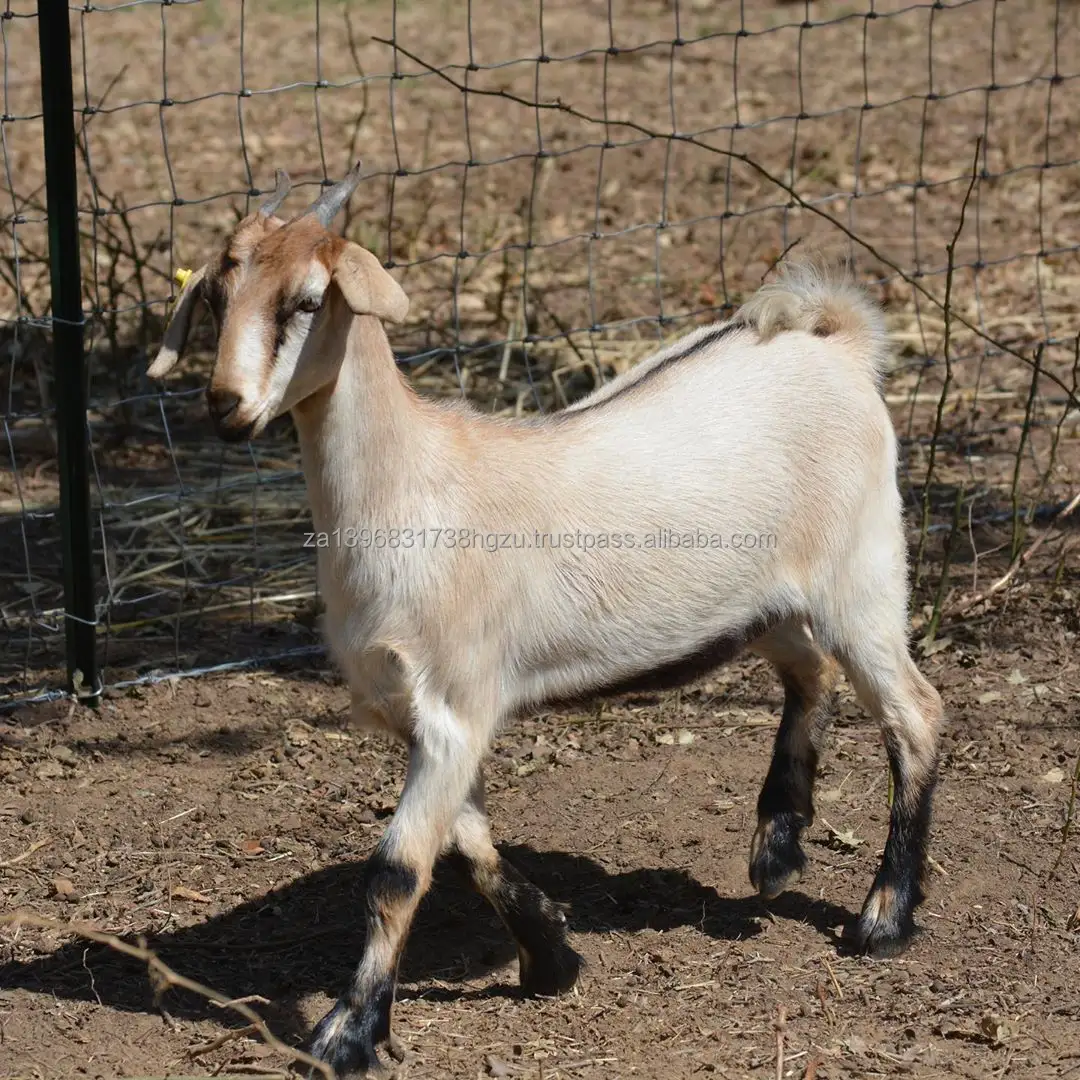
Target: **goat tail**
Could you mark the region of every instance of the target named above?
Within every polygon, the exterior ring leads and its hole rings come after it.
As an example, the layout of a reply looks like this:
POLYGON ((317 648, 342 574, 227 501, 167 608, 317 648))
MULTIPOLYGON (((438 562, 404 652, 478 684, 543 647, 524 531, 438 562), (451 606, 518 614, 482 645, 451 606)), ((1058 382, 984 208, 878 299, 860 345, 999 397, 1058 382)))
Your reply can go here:
POLYGON ((832 267, 818 260, 794 260, 783 265, 776 280, 761 287, 737 312, 735 320, 754 329, 764 341, 784 331, 801 331, 825 338, 836 337, 852 348, 867 365, 879 384, 889 368, 888 334, 881 309, 853 279, 847 266, 832 267))

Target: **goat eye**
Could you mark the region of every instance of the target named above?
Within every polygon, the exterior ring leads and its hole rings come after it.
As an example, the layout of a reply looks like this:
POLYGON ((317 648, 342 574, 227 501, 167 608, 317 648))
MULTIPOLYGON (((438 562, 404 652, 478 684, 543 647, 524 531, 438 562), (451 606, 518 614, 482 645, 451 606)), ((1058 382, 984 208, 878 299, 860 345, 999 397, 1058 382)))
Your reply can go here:
POLYGON ((323 297, 307 297, 298 301, 296 305, 296 310, 308 313, 313 313, 319 310, 323 303, 323 297))

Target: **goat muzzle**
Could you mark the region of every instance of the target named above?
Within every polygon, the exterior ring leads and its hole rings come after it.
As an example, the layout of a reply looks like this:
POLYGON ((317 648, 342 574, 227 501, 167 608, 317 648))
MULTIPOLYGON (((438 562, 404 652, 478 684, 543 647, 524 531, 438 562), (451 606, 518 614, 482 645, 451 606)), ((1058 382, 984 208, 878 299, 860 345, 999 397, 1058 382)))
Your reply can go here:
POLYGON ((243 397, 231 391, 212 388, 206 394, 209 415, 220 438, 227 442, 239 442, 248 439, 255 425, 253 421, 245 423, 237 421, 243 397))

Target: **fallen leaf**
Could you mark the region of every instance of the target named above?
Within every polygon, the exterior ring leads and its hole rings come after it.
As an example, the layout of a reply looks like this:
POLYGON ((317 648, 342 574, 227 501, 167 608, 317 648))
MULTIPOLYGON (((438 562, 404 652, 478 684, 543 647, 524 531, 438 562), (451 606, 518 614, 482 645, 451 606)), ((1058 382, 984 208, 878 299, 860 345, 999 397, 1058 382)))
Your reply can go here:
POLYGON ((923 655, 927 657, 933 656, 950 648, 953 643, 951 638, 947 637, 940 637, 928 642, 925 638, 920 642, 923 655))
POLYGON ((862 838, 858 838, 852 829, 842 830, 838 830, 830 825, 826 825, 830 841, 844 849, 852 851, 856 850, 865 842, 862 838))
POLYGON ((654 735, 654 742, 660 745, 673 745, 675 741, 675 737, 673 733, 669 732, 661 732, 654 735))
POLYGON ((519 1066, 515 1066, 505 1062, 489 1054, 486 1058, 486 1070, 488 1075, 497 1078, 504 1078, 509 1076, 516 1072, 521 1071, 519 1066))
POLYGON ((182 886, 175 886, 171 892, 171 897, 176 898, 183 899, 198 903, 212 903, 211 899, 198 891, 182 886))
POLYGON ((680 729, 676 735, 676 741, 678 745, 683 746, 693 743, 695 739, 694 733, 686 729, 680 729))
POLYGON ((988 704, 1002 699, 1003 695, 1000 691, 989 691, 980 695, 977 700, 979 704, 988 704))
POLYGON ((52 880, 52 886, 56 896, 64 900, 73 901, 78 899, 78 895, 75 886, 71 880, 63 877, 58 877, 52 880))
POLYGON ((293 721, 286 730, 286 738, 291 745, 298 747, 303 747, 308 745, 311 740, 312 729, 301 721, 293 721))
POLYGON ((1044 782, 1050 784, 1057 784, 1063 782, 1065 778, 1065 771, 1058 767, 1052 768, 1040 778, 1044 782))
POLYGON ((240 847, 244 854, 250 856, 256 856, 265 852, 265 849, 258 840, 252 839, 246 839, 241 842, 240 847))
POLYGON ((852 1035, 847 1038, 844 1043, 847 1050, 852 1053, 861 1056, 866 1054, 869 1049, 869 1045, 867 1041, 858 1035, 852 1035))
POLYGON ((980 1031, 989 1039, 997 1044, 1004 1043, 1012 1034, 1010 1027, 1004 1018, 996 1013, 988 1012, 980 1019, 980 1031))
POLYGON ((1076 911, 1071 915, 1066 924, 1066 930, 1070 932, 1076 930, 1080 930, 1080 904, 1078 904, 1076 911))
POLYGON ((64 774, 64 768, 58 761, 50 760, 43 763, 36 771, 36 775, 39 780, 47 780, 62 777, 64 774))
POLYGON ((1020 685, 1027 682, 1027 677, 1018 670, 1014 669, 1007 677, 1007 682, 1012 685, 1020 685))

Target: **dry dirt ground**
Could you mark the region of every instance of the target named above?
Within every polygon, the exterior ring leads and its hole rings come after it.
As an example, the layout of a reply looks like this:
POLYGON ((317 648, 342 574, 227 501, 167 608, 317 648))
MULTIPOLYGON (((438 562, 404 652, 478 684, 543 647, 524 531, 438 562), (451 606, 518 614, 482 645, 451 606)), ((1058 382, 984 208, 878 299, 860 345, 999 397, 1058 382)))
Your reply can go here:
MULTIPOLYGON (((568 908, 573 942, 590 964, 575 994, 556 1001, 522 1001, 516 994, 516 957, 497 918, 447 871, 438 875, 411 936, 396 1005, 397 1031, 408 1047, 404 1076, 560 1078, 660 1077, 1012 1077, 1080 1077, 1080 836, 1061 842, 1077 740, 1076 607, 1046 602, 1036 621, 1020 606, 969 628, 922 665, 944 694, 949 714, 923 934, 905 957, 881 963, 845 955, 836 936, 860 905, 885 838, 887 783, 883 749, 857 706, 843 704, 821 769, 807 878, 769 906, 751 895, 744 863, 780 700, 779 687, 761 662, 743 661, 679 695, 625 699, 597 713, 540 717, 505 732, 489 764, 490 808, 503 852, 568 908), (778 1011, 782 1010, 783 1070, 777 1074, 778 1011)), ((109 697, 98 714, 61 703, 21 711, 0 730, 0 906, 80 920, 133 940, 140 934, 176 970, 234 997, 262 995, 261 1010, 286 1040, 297 1040, 345 983, 362 946, 362 866, 395 802, 403 776, 403 753, 345 727, 346 692, 327 671, 298 668, 164 684, 109 697)), ((158 1015, 144 967, 58 930, 8 927, 0 939, 0 1074, 39 1077, 271 1073, 285 1063, 219 1010, 182 991, 168 992, 158 1015)))
MULTIPOLYGON (((942 297, 946 244, 956 227, 978 136, 984 157, 957 256, 954 309, 1027 356, 1049 339, 1040 363, 1068 385, 1075 375, 1080 279, 1080 6, 1070 0, 934 4, 826 2, 806 4, 625 0, 529 0, 326 4, 305 1, 209 2, 78 10, 76 103, 90 102, 82 172, 99 578, 110 590, 103 649, 109 682, 315 643, 311 555, 299 546, 308 520, 287 423, 248 449, 209 442, 200 388, 214 344, 204 332, 167 397, 142 374, 160 335, 171 268, 202 260, 280 165, 307 184, 288 204, 298 210, 325 172, 339 177, 355 151, 371 165, 346 231, 395 264, 413 307, 395 341, 419 387, 505 413, 558 406, 751 291, 791 240, 837 241, 837 234, 752 170, 711 150, 458 89, 408 57, 372 40, 388 36, 459 83, 668 131, 713 130, 701 138, 752 155, 942 297)), ((847 703, 823 764, 807 879, 769 907, 751 896, 744 866, 779 703, 779 687, 758 663, 742 662, 687 692, 532 720, 504 733, 489 768, 491 813, 506 854, 560 902, 590 966, 576 994, 554 1002, 519 1001, 513 950, 494 914, 444 874, 423 907, 405 962, 396 1015, 412 1078, 514 1076, 523 1080, 777 1076, 804 1080, 888 1076, 1080 1079, 1080 839, 1062 837, 1080 739, 1078 514, 1044 534, 1050 514, 1080 487, 1080 436, 1061 388, 958 328, 931 483, 928 452, 944 376, 942 314, 865 251, 858 269, 875 279, 901 354, 886 391, 900 433, 915 553, 925 491, 931 525, 912 629, 921 634, 936 594, 946 612, 938 642, 921 663, 950 709, 923 936, 906 957, 881 963, 843 955, 836 932, 859 908, 885 837, 887 778, 877 732, 847 703), (1014 513, 1029 510, 1041 548, 991 604, 959 617, 962 604, 1007 568, 1014 513)), ((343 985, 362 946, 362 870, 403 779, 401 753, 344 727, 347 693, 317 661, 112 692, 96 714, 59 702, 0 715, 0 913, 20 908, 146 940, 176 970, 234 997, 256 995, 275 1032, 295 1043, 343 985)), ((156 1007, 144 967, 58 930, 0 929, 0 1076, 269 1074, 287 1065, 219 1009, 174 990, 156 1007)), ((60 642, 56 464, 42 339, 28 322, 0 326, 6 397, 0 495, 0 696, 57 685, 60 642)), ((16 193, 0 241, 0 319, 45 314, 40 140, 34 4, 12 0, 1 23, 6 78, 0 185, 16 193)))

